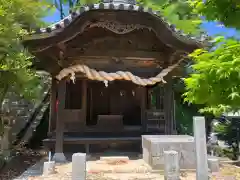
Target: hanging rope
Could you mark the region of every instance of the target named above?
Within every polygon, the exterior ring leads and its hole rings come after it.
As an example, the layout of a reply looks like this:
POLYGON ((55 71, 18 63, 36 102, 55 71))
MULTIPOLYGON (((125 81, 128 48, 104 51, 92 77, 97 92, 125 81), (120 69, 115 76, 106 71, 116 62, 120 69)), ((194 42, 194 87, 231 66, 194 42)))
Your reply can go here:
POLYGON ((131 81, 136 84, 142 86, 153 85, 160 82, 165 83, 167 82, 162 78, 165 76, 175 68, 178 66, 181 61, 181 60, 177 63, 172 65, 167 68, 162 70, 157 76, 146 79, 147 78, 141 78, 132 74, 131 72, 125 71, 127 72, 122 71, 118 71, 114 73, 108 73, 104 71, 97 71, 94 69, 92 69, 85 65, 74 65, 64 69, 59 72, 59 73, 56 77, 57 80, 61 80, 65 77, 70 75, 70 79, 74 82, 75 82, 75 73, 77 72, 81 72, 85 74, 88 79, 106 82, 106 81, 123 80, 131 81))

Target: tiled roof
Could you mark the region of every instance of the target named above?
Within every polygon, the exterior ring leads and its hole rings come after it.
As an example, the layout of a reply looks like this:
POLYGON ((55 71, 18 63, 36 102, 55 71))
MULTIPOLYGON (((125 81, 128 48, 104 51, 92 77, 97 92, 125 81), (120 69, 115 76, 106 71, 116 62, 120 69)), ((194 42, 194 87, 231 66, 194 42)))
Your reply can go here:
POLYGON ((130 3, 130 4, 118 2, 114 1, 116 2, 110 3, 102 3, 94 4, 83 6, 76 10, 76 11, 72 12, 66 17, 60 21, 56 23, 49 26, 49 27, 37 29, 33 34, 34 36, 34 34, 45 35, 42 37, 48 37, 47 33, 50 37, 52 33, 62 31, 66 27, 75 19, 79 17, 85 12, 86 12, 94 10, 115 10, 139 12, 143 12, 148 13, 156 17, 160 21, 165 24, 167 28, 171 30, 174 35, 183 40, 191 41, 191 40, 197 43, 201 44, 209 39, 207 35, 206 34, 202 34, 198 37, 188 34, 183 33, 181 30, 177 29, 174 25, 169 23, 163 16, 161 16, 159 11, 153 11, 152 8, 134 5, 134 3, 130 3))

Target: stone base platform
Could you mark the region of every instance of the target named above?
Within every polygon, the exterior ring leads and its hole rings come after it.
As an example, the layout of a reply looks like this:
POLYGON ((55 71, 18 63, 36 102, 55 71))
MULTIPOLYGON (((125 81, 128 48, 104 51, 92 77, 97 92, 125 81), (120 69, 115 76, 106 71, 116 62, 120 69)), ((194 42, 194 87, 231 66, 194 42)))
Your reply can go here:
POLYGON ((184 135, 144 135, 143 134, 142 139, 143 157, 144 161, 148 164, 154 169, 163 169, 164 165, 164 154, 163 156, 164 151, 173 150, 178 152, 179 154, 179 158, 180 168, 183 169, 195 169, 196 167, 196 160, 194 139, 192 136, 184 135))

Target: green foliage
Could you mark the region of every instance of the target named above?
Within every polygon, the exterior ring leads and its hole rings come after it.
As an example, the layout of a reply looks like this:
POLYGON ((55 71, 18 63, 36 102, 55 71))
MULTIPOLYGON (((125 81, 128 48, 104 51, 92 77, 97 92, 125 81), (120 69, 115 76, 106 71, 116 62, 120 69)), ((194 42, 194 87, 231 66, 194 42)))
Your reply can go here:
POLYGON ((236 160, 236 157, 235 156, 232 148, 224 148, 223 150, 222 148, 222 153, 224 157, 228 157, 229 159, 236 160))
MULTIPOLYGON (((239 110, 240 106, 240 44, 239 40, 231 38, 226 40, 224 37, 218 36, 215 40, 213 44, 214 49, 199 49, 189 55, 194 61, 195 63, 192 67, 195 72, 185 79, 185 83, 187 92, 184 95, 186 101, 192 103, 205 105, 205 107, 200 110, 206 112, 211 112, 218 116, 225 112, 234 111, 239 110)), ((232 27, 239 31, 240 28, 240 21, 236 18, 240 16, 240 2, 235 0, 208 0, 204 1, 200 0, 194 0, 189 3, 193 8, 193 12, 198 13, 203 16, 209 21, 219 21, 227 27, 232 27)), ((237 134, 236 126, 233 122, 233 120, 228 120, 217 125, 215 131, 218 133, 219 139, 224 140, 231 148, 228 152, 226 149, 223 153, 233 159, 237 158, 238 147, 233 144, 238 144, 239 138, 237 134)))
POLYGON ((212 150, 213 151, 215 156, 220 157, 226 157, 233 160, 236 160, 235 157, 234 153, 232 148, 223 148, 217 145, 211 147, 208 147, 208 151, 210 154, 212 150))
POLYGON ((204 0, 206 1, 200 0, 192 0, 194 1, 190 1, 191 5, 194 9, 195 12, 206 17, 207 20, 212 21, 217 21, 222 22, 225 26, 229 27, 240 28, 240 22, 238 19, 239 16, 240 18, 240 1, 236 0, 204 0))
POLYGON ((230 133, 228 132, 232 132, 232 122, 230 120, 226 120, 228 121, 220 123, 219 124, 215 126, 214 131, 215 132, 218 134, 218 138, 221 140, 223 140, 227 142, 229 146, 230 145, 232 144, 232 140, 231 138, 235 135, 232 135, 236 133, 230 133))
POLYGON ((177 128, 178 134, 184 134, 193 135, 193 123, 192 118, 193 112, 187 108, 188 107, 183 104, 178 102, 176 104, 175 112, 176 110, 175 119, 176 117, 177 128))
POLYGON ((202 109, 202 111, 209 111, 215 114, 220 115, 221 113, 240 108, 240 83, 239 85, 240 77, 240 45, 238 41, 233 39, 225 39, 219 36, 216 40, 215 45, 217 48, 213 51, 209 51, 202 49, 197 50, 189 55, 196 63, 192 66, 196 73, 192 74, 187 78, 185 79, 186 87, 185 100, 197 104, 205 104, 206 108, 202 109))
MULTIPOLYGON (((240 95, 239 71, 240 65, 239 53, 240 48, 240 44, 238 40, 232 38, 230 39, 225 39, 219 36, 215 40, 213 44, 214 49, 209 50, 203 49, 198 49, 189 56, 196 62, 192 67, 196 72, 185 79, 186 89, 187 91, 184 95, 187 102, 198 104, 204 104, 206 107, 200 110, 204 112, 211 112, 219 116, 221 113, 239 109, 240 95)), ((239 22, 236 18, 240 11, 239 3, 237 1, 223 0, 206 0, 205 2, 201 0, 195 0, 190 2, 194 12, 206 17, 207 20, 222 21, 224 25, 239 28, 240 26, 239 22)))
POLYGON ((238 133, 239 129, 239 125, 238 121, 240 120, 232 119, 228 119, 225 121, 221 122, 214 127, 214 131, 216 132, 219 139, 225 141, 230 147, 231 148, 227 151, 226 149, 224 152, 224 154, 232 159, 237 159, 239 152, 238 147, 235 145, 240 141, 238 133))
POLYGON ((22 47, 21 42, 22 36, 27 35, 27 30, 31 30, 31 27, 44 25, 41 19, 46 14, 46 10, 49 8, 48 4, 43 1, 25 0, 0 0, 0 65, 0 109, 6 93, 9 89, 27 97, 32 98, 36 96, 38 87, 37 84, 37 75, 31 70, 29 68, 31 65, 31 60, 32 56, 22 47))
POLYGON ((139 0, 138 3, 146 6, 150 7, 155 10, 160 11, 163 16, 166 17, 169 22, 173 24, 179 29, 186 33, 195 34, 199 34, 200 30, 199 25, 200 25, 202 21, 200 17, 195 12, 194 14, 193 7, 187 2, 189 1, 181 0, 173 0, 175 1, 169 0, 164 0, 160 1, 154 0, 139 0))

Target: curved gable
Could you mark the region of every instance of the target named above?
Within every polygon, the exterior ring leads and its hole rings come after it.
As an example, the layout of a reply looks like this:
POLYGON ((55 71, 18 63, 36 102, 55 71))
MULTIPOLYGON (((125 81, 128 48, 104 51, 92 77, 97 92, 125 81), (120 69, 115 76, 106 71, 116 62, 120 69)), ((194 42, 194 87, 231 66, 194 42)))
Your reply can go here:
POLYGON ((26 38, 24 43, 26 46, 47 48, 52 46, 57 43, 67 41, 73 38, 78 34, 80 34, 90 26, 91 24, 95 24, 103 20, 110 21, 114 20, 121 24, 127 26, 141 26, 141 28, 145 27, 152 31, 156 33, 159 39, 167 45, 176 49, 183 50, 187 52, 190 52, 197 48, 203 47, 205 43, 206 36, 202 36, 198 38, 184 33, 173 25, 167 22, 165 18, 159 15, 159 12, 154 11, 150 8, 135 5, 116 2, 112 3, 102 3, 85 6, 80 7, 77 11, 73 12, 62 20, 46 28, 42 28, 35 31, 35 33, 30 36, 26 38), (35 41, 35 43, 31 42, 35 41))

